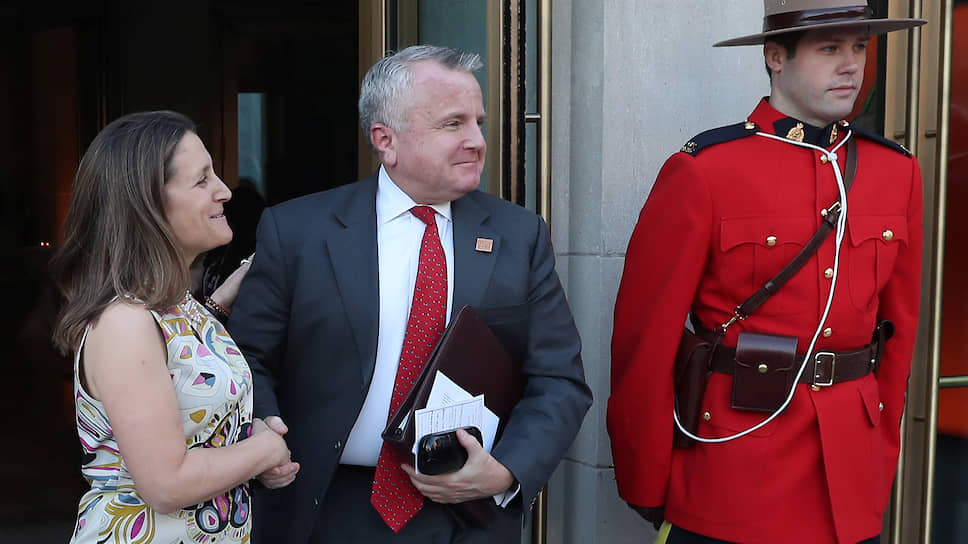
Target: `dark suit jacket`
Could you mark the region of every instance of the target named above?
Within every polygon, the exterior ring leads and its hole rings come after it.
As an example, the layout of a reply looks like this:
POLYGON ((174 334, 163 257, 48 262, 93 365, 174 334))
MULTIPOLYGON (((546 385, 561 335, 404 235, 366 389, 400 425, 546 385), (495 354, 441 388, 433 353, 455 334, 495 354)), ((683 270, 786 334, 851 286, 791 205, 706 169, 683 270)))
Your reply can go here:
MULTIPOLYGON (((256 256, 235 303, 229 328, 254 372, 256 417, 280 414, 290 429, 286 439, 294 458, 302 467, 294 483, 281 490, 261 492, 254 517, 257 539, 264 528, 265 541, 303 544, 310 534, 318 506, 328 488, 344 444, 362 406, 374 370, 379 316, 375 201, 378 176, 373 175, 361 181, 280 204, 265 211, 258 227, 256 256)), ((541 218, 521 207, 478 191, 452 202, 454 250, 453 309, 473 305, 521 363, 527 386, 492 454, 511 471, 521 485, 522 504, 531 504, 574 439, 592 398, 585 383, 580 356, 580 340, 556 272, 548 230, 541 218), (474 251, 478 237, 494 240, 492 253, 474 251)))

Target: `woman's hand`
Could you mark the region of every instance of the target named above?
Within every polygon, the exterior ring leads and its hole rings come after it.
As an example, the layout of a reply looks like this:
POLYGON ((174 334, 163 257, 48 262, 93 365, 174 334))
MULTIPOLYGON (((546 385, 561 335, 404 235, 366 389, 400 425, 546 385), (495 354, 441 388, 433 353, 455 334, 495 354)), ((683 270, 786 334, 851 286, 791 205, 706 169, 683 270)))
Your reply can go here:
MULTIPOLYGON (((268 488, 273 489, 284 487, 293 482, 300 468, 299 463, 291 461, 287 454, 286 460, 270 469, 267 470, 257 476, 263 485, 268 488)), ((270 416, 264 421, 256 417, 253 421, 253 435, 260 432, 273 432, 281 438, 288 430, 282 419, 277 416, 270 416)))
POLYGON ((238 295, 241 283, 250 266, 251 262, 254 257, 254 253, 247 258, 242 260, 239 267, 229 275, 221 285, 214 291, 210 297, 217 305, 229 312, 230 312, 233 305, 238 295))
POLYGON ((265 423, 262 419, 254 418, 252 424, 252 437, 265 433, 267 435, 263 438, 269 442, 270 459, 274 466, 283 465, 290 463, 290 452, 281 434, 276 432, 265 423))

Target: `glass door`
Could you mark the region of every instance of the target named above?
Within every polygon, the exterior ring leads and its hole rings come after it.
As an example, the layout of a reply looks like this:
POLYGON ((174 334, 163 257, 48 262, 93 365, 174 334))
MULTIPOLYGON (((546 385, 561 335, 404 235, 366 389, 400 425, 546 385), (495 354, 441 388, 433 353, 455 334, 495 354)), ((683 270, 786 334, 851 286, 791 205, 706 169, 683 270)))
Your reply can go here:
POLYGON ((946 224, 940 370, 934 466, 933 508, 931 513, 932 543, 968 542, 968 427, 968 308, 968 284, 964 280, 968 272, 968 255, 965 251, 965 241, 968 237, 968 220, 963 211, 968 202, 968 0, 955 0, 952 11, 950 101, 948 107, 950 134, 946 156, 941 157, 947 168, 946 224))
POLYGON ((890 0, 891 16, 924 17, 929 24, 909 33, 898 33, 888 47, 888 66, 886 134, 909 147, 921 164, 924 187, 924 251, 919 329, 903 421, 900 466, 891 506, 886 517, 883 542, 897 544, 965 542, 968 535, 968 472, 963 462, 968 445, 968 350, 960 345, 968 325, 968 292, 961 279, 968 270, 968 260, 961 244, 968 229, 968 223, 962 210, 968 203, 968 148, 964 133, 968 125, 968 57, 964 48, 968 45, 968 3, 964 0, 890 0))

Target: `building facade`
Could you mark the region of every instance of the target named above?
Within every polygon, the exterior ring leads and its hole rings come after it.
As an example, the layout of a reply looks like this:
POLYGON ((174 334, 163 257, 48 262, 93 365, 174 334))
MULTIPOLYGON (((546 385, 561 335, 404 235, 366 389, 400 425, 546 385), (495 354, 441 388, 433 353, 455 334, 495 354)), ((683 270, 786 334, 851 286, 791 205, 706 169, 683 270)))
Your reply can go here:
MULTIPOLYGON (((69 201, 71 179, 82 151, 101 127, 121 114, 148 109, 174 109, 193 117, 222 177, 232 186, 250 185, 268 204, 353 181, 376 166, 358 130, 355 102, 361 75, 385 51, 416 43, 450 45, 482 54, 486 67, 480 75, 487 112, 488 161, 481 188, 531 208, 549 219, 562 279, 582 336, 586 376, 596 398, 579 435, 524 530, 529 541, 572 544, 649 542, 655 531, 622 503, 616 492, 605 425, 612 312, 629 236, 662 162, 698 131, 743 120, 769 88, 759 47, 712 49, 711 43, 760 28, 761 0, 365 0, 346 2, 227 0, 172 0, 164 3, 114 0, 0 0, 0 251, 6 264, 0 274, 0 292, 16 311, 3 312, 2 342, 10 351, 0 367, 8 378, 10 403, 31 416, 13 431, 13 442, 32 445, 36 455, 6 449, 0 460, 16 487, 35 491, 0 500, 0 532, 28 542, 64 542, 81 492, 70 383, 70 361, 53 352, 47 340, 53 315, 45 267, 69 201)), ((958 34, 968 36, 968 3, 963 0, 882 0, 870 2, 877 13, 930 19, 923 31, 899 32, 871 47, 861 122, 910 147, 921 160, 925 184, 925 249, 922 318, 909 393, 900 476, 885 524, 884 542, 961 542, 968 528, 968 471, 958 465, 968 450, 968 372, 963 337, 968 318, 967 290, 959 280, 968 269, 960 241, 968 223, 959 212, 968 200, 968 45, 958 34)))

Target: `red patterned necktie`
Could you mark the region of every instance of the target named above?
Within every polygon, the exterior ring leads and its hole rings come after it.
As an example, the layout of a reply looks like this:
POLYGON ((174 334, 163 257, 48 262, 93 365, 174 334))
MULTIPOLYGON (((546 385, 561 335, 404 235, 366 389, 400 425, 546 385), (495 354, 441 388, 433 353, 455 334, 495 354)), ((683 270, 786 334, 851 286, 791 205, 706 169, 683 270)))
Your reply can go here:
MULTIPOLYGON (((421 244, 416 281, 400 359, 390 403, 390 414, 395 414, 412 388, 444 329, 447 300, 447 275, 446 262, 436 225, 434 209, 426 206, 415 206, 410 212, 426 224, 421 244)), ((411 484, 409 477, 399 466, 407 460, 384 442, 381 450, 375 473, 371 496, 371 503, 389 527, 396 533, 419 512, 423 505, 424 496, 411 484)))

